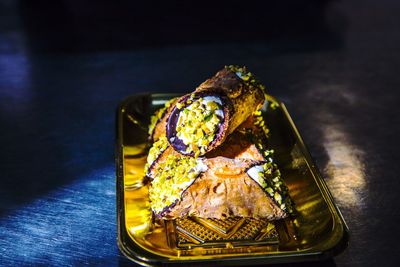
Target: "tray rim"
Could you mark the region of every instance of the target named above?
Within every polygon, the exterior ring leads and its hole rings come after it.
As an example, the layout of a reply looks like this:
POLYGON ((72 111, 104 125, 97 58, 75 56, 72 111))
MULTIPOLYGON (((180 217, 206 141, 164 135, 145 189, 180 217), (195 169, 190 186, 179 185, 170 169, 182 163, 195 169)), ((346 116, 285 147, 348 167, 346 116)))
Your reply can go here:
POLYGON ((134 99, 146 97, 170 98, 182 95, 175 93, 140 93, 128 96, 121 101, 116 109, 115 140, 116 187, 117 235, 117 242, 119 249, 123 255, 134 262, 144 266, 157 266, 170 263, 178 264, 191 263, 208 263, 214 266, 226 265, 228 264, 241 265, 238 261, 246 261, 242 264, 265 264, 288 263, 325 260, 337 255, 347 247, 349 239, 349 230, 347 225, 340 210, 337 206, 329 189, 319 170, 315 164, 304 141, 299 132, 284 103, 277 98, 271 95, 266 95, 268 100, 272 100, 278 104, 289 123, 299 144, 307 165, 310 170, 315 182, 318 187, 332 214, 336 216, 342 227, 342 237, 332 246, 320 251, 314 251, 310 249, 305 249, 298 251, 287 251, 273 255, 262 255, 246 256, 240 255, 214 259, 207 258, 203 259, 181 259, 169 258, 147 251, 134 241, 130 236, 125 225, 125 213, 123 177, 123 162, 122 127, 122 115, 124 112, 124 107, 134 99))

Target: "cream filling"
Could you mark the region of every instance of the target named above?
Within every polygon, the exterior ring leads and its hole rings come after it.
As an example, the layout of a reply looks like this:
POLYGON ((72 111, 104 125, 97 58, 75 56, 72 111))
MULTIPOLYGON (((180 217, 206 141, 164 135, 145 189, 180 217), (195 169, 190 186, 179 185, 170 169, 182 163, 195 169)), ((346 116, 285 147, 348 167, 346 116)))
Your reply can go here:
POLYGON ((197 159, 197 165, 195 167, 196 172, 200 173, 202 172, 206 172, 208 170, 208 166, 202 161, 203 160, 197 159))
POLYGON ((264 172, 262 165, 255 165, 247 170, 247 174, 263 188, 265 188, 267 185, 264 179, 264 178, 259 174, 264 172))

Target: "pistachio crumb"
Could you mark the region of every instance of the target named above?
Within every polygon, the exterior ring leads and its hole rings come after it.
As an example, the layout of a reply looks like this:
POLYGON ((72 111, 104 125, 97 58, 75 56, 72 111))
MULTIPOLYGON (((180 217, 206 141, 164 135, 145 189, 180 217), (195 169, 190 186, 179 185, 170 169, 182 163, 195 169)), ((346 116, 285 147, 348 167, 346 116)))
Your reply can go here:
POLYGON ((182 141, 187 147, 185 152, 190 153, 194 153, 195 157, 205 154, 210 143, 214 141, 219 124, 223 121, 222 103, 220 99, 215 97, 207 96, 205 97, 196 99, 189 105, 185 107, 179 116, 176 128, 177 137, 182 140, 182 141))

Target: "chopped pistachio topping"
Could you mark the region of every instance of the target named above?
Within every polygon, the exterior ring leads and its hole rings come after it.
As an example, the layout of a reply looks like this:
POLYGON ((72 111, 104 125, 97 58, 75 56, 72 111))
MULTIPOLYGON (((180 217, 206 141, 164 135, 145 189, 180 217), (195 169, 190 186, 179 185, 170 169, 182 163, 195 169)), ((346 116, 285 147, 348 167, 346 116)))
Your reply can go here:
POLYGON ((190 186, 199 174, 207 169, 207 167, 201 160, 186 156, 177 157, 174 155, 169 155, 163 163, 157 166, 156 175, 151 183, 151 186, 149 190, 149 196, 152 210, 156 213, 160 213, 167 207, 173 204, 180 199, 182 194, 187 187, 190 186))
POLYGON ((166 111, 176 99, 177 98, 173 98, 166 102, 164 106, 156 111, 151 117, 150 120, 150 122, 148 130, 148 134, 151 136, 153 133, 155 127, 158 122, 164 114, 166 111))
POLYGON ((247 71, 247 68, 243 66, 244 67, 240 67, 235 65, 228 65, 230 66, 225 66, 225 68, 233 72, 235 72, 236 75, 243 80, 245 84, 249 86, 250 85, 258 87, 264 91, 265 93, 265 86, 260 83, 257 79, 251 72, 247 71))
POLYGON ((186 151, 188 153, 194 152, 195 156, 197 156, 205 154, 208 146, 215 138, 219 125, 225 117, 222 108, 222 103, 219 98, 211 96, 207 96, 205 97, 189 101, 193 102, 183 109, 180 113, 176 127, 176 136, 187 146, 186 151))
POLYGON ((263 116, 261 111, 259 110, 258 110, 253 113, 254 119, 254 124, 260 128, 267 139, 269 136, 269 132, 270 132, 266 124, 263 116))
POLYGON ((278 108, 279 106, 279 104, 275 101, 270 101, 269 106, 272 110, 274 110, 278 108))
POLYGON ((151 165, 162 153, 168 146, 168 142, 166 137, 164 136, 162 136, 158 141, 154 142, 152 146, 149 151, 147 158, 147 161, 145 165, 145 173, 147 174, 148 171, 151 165))
POLYGON ((262 155, 264 156, 265 160, 272 162, 273 161, 271 157, 272 156, 274 152, 272 149, 268 149, 267 145, 270 131, 266 124, 263 116, 262 115, 261 111, 257 111, 253 113, 254 121, 254 125, 260 130, 255 130, 251 128, 245 129, 244 128, 244 132, 249 140, 253 143, 262 155))
POLYGON ((271 162, 267 162, 261 165, 256 165, 250 168, 247 172, 248 175, 262 187, 265 191, 278 205, 281 209, 290 213, 294 211, 293 203, 289 195, 287 186, 285 184, 282 178, 279 170, 275 164, 271 162))

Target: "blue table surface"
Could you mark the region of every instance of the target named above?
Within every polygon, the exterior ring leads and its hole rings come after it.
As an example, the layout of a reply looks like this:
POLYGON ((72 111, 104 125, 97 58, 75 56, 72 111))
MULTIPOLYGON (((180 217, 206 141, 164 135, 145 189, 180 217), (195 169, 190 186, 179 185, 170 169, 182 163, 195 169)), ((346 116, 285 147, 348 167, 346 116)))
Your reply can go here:
MULTIPOLYGON (((398 228, 399 211, 398 206, 400 190, 398 140, 400 132, 399 110, 400 66, 400 17, 396 15, 400 7, 395 1, 373 2, 341 1, 327 7, 334 38, 327 42, 317 36, 283 38, 266 40, 176 44, 116 49, 83 50, 74 52, 37 50, 30 37, 16 22, 18 17, 1 13, 0 36, 0 164, 0 266, 79 266, 84 265, 107 266, 126 265, 130 263, 119 251, 117 246, 116 203, 116 179, 114 162, 115 114, 119 102, 127 96, 143 92, 172 92, 183 93, 189 91, 226 64, 246 64, 267 86, 269 93, 276 96, 285 103, 328 185, 350 229, 350 240, 347 250, 328 261, 299 264, 295 266, 394 266, 400 252, 398 228)), ((9 0, 1 4, 10 12, 15 9, 9 0)))

